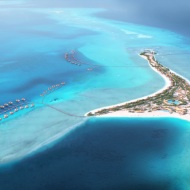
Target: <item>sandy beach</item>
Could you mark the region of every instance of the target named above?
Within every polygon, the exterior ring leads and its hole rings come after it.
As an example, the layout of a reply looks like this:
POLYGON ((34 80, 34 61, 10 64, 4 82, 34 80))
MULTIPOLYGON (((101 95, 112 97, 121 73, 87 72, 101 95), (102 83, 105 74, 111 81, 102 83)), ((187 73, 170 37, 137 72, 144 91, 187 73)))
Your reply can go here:
POLYGON ((164 117, 169 118, 167 117, 173 118, 177 118, 185 120, 190 121, 190 115, 180 115, 176 113, 169 114, 171 113, 164 111, 159 110, 161 111, 156 111, 140 113, 131 113, 127 111, 123 110, 119 111, 113 112, 111 112, 107 114, 99 116, 96 117, 121 117, 138 118, 158 118, 162 117, 162 118, 164 117))

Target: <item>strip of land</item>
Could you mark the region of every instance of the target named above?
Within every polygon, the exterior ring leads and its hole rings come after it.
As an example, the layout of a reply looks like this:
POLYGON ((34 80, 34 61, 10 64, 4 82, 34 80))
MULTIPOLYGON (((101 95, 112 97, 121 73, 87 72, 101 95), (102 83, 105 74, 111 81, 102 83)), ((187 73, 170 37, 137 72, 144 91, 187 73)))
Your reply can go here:
POLYGON ((174 72, 168 68, 160 64, 155 58, 155 52, 150 50, 146 50, 140 54, 141 57, 147 60, 150 66, 153 70, 161 75, 164 79, 166 83, 162 89, 155 93, 148 96, 137 99, 119 104, 101 108, 92 111, 85 114, 85 116, 113 116, 136 117, 175 117, 183 119, 190 121, 190 83, 188 80, 174 72))

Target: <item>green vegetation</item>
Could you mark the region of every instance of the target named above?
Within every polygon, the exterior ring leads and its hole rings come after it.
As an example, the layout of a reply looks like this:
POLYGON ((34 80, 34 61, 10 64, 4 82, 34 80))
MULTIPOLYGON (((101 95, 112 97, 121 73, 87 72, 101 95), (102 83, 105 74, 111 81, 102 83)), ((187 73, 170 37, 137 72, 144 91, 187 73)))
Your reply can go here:
POLYGON ((140 53, 141 56, 145 56, 149 62, 150 66, 155 68, 163 75, 164 75, 170 80, 171 84, 169 87, 162 92, 157 94, 156 95, 151 97, 147 97, 146 99, 141 99, 133 102, 127 103, 121 106, 114 106, 116 107, 101 110, 94 113, 89 112, 88 116, 99 115, 105 114, 110 112, 121 110, 126 110, 130 112, 142 111, 147 110, 150 112, 150 110, 165 110, 165 109, 182 114, 186 114, 188 113, 188 109, 190 106, 190 86, 187 81, 182 78, 174 73, 171 72, 170 69, 165 67, 155 60, 154 54, 157 54, 153 52, 146 52, 148 51, 140 53), (174 101, 174 102, 170 103, 167 101, 170 100, 174 101), (178 106, 175 102, 176 101, 179 102, 178 106))

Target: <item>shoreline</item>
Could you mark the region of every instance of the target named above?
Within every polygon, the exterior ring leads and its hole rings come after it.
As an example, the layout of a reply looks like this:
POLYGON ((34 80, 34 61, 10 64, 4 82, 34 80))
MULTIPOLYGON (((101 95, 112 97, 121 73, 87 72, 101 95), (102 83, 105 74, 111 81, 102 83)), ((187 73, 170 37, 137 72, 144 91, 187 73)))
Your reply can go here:
POLYGON ((131 113, 124 110, 123 111, 119 110, 121 111, 111 112, 104 115, 96 116, 94 117, 105 118, 110 117, 114 118, 113 117, 117 118, 121 117, 130 118, 175 118, 188 121, 190 122, 190 116, 186 115, 182 115, 182 116, 176 113, 172 114, 168 113, 170 112, 160 111, 147 112, 141 113, 131 113))
MULTIPOLYGON (((166 89, 170 86, 171 82, 168 78, 161 74, 155 69, 153 68, 149 65, 151 69, 158 73, 163 78, 165 82, 165 84, 162 88, 155 92, 151 94, 138 98, 134 99, 124 102, 116 104, 110 105, 111 106, 106 106, 92 110, 84 114, 86 115, 83 115, 87 117, 88 113, 94 113, 103 109, 107 109, 116 107, 117 106, 122 106, 126 104, 127 103, 135 102, 135 101, 143 99, 154 96, 160 93, 166 89)), ((139 56, 148 61, 145 57, 146 56, 143 56, 139 54, 139 56)))
MULTIPOLYGON (((111 112, 101 115, 95 116, 96 117, 124 117, 139 118, 137 117, 146 118, 152 118, 150 117, 159 118, 163 118, 167 117, 172 118, 178 118, 184 120, 190 121, 190 115, 179 115, 178 113, 174 113, 170 114, 171 113, 162 110, 149 112, 138 113, 134 113, 128 112, 129 111, 122 109, 124 110, 120 110, 111 112)), ((89 112, 90 113, 95 114, 95 113, 104 109, 108 109, 115 108, 119 106, 123 106, 128 103, 132 103, 137 101, 140 100, 145 99, 149 97, 153 97, 158 94, 163 92, 165 90, 171 86, 172 82, 164 75, 153 67, 151 65, 149 61, 146 56, 138 54, 139 56, 148 61, 148 63, 151 69, 157 73, 164 79, 165 83, 164 87, 160 89, 154 93, 138 98, 134 99, 124 102, 112 105, 99 108, 92 110, 86 113, 85 114, 84 116, 88 117, 89 112)), ((179 76, 186 81, 187 81, 188 84, 190 84, 190 81, 186 78, 180 75, 174 71, 172 70, 169 71, 179 76)))

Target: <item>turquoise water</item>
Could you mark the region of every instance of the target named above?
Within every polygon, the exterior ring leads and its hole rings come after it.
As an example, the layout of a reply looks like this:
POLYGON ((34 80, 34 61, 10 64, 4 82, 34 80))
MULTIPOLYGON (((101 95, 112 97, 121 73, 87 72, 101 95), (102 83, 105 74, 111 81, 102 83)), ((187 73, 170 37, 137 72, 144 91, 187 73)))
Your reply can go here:
MULTIPOLYGON (((189 66, 188 58, 189 54, 182 54, 189 51, 190 45, 186 43, 185 38, 182 36, 166 30, 99 18, 94 15, 105 10, 99 9, 58 9, 8 8, 0 8, 0 15, 0 20, 1 28, 0 35, 0 39, 3 45, 0 48, 0 71, 1 77, 0 86, 0 105, 16 99, 26 98, 28 102, 35 103, 37 107, 21 111, 5 120, 3 119, 0 124, 0 162, 2 163, 20 158, 59 138, 86 120, 86 118, 80 117, 90 110, 126 101, 153 93, 164 86, 164 81, 159 75, 149 68, 146 61, 139 57, 138 53, 144 49, 151 48, 158 52, 158 59, 165 65, 189 79, 188 69, 181 69, 189 66), (64 60, 64 56, 65 52, 69 52, 76 49, 78 58, 85 63, 80 67, 71 64, 64 60), (45 97, 44 101, 42 101, 41 93, 49 87, 62 81, 66 82, 65 86, 45 97), (180 52, 180 54, 173 56, 164 56, 164 54, 173 53, 180 52), (92 71, 87 70, 90 67, 95 67, 92 71), (50 105, 57 109, 46 106, 50 105), (56 109, 63 111, 59 113, 56 109)), ((3 112, 0 117, 3 117, 3 112)))

